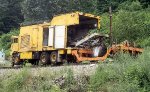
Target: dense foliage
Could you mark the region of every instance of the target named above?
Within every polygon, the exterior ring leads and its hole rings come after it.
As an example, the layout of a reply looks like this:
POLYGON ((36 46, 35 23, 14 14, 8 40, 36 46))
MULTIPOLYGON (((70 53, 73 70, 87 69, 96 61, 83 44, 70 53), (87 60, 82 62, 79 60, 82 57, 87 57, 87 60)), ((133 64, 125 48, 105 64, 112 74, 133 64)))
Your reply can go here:
MULTIPOLYGON (((137 1, 135 2, 125 2, 119 5, 118 7, 118 11, 113 14, 113 35, 114 41, 120 42, 124 40, 128 40, 132 42, 136 42, 139 45, 143 47, 148 46, 150 46, 150 42, 148 40, 150 36, 150 27, 149 29, 150 23, 150 8, 144 9, 143 10, 141 3, 137 1)), ((108 33, 109 31, 109 24, 108 13, 104 13, 106 14, 102 14, 102 19, 101 23, 102 29, 101 29, 103 32, 108 33)))
POLYGON ((18 28, 19 27, 19 23, 23 22, 23 18, 24 19, 22 14, 21 11, 21 0, 0 0, 0 34, 9 32, 10 30, 14 28, 18 28))
POLYGON ((19 31, 14 29, 13 30, 0 36, 0 44, 1 42, 0 47, 1 49, 5 49, 4 50, 7 58, 10 54, 11 40, 12 35, 18 35, 19 33, 19 31))
POLYGON ((20 23, 26 24, 31 23, 42 21, 49 20, 54 16, 58 14, 76 11, 80 11, 95 14, 101 16, 101 29, 98 31, 109 34, 109 6, 112 6, 113 14, 113 26, 112 24, 113 30, 113 40, 119 42, 126 40, 128 40, 137 43, 137 45, 144 47, 146 46, 150 46, 150 19, 150 9, 149 4, 150 6, 150 0, 0 0, 0 33, 1 37, 0 40, 1 44, 0 45, 0 49, 5 48, 3 49, 8 50, 10 47, 10 39, 9 39, 13 32, 17 33, 13 31, 15 27, 16 28, 18 29, 20 25, 20 23), (7 38, 6 41, 2 39, 7 38))
POLYGON ((63 13, 76 11, 91 12, 96 10, 96 0, 93 1, 89 0, 62 0, 64 1, 60 0, 32 0, 33 1, 29 0, 24 0, 22 9, 24 17, 25 17, 25 21, 31 21, 48 20, 50 19, 55 15, 63 13))

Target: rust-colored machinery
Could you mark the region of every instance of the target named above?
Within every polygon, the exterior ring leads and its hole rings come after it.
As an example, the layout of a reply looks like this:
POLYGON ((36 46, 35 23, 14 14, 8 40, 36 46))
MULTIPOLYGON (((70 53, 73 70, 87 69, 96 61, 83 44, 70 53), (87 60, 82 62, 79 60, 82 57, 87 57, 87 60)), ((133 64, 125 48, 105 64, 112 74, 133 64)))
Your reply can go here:
POLYGON ((131 46, 128 41, 125 41, 120 44, 113 44, 110 48, 106 49, 108 50, 99 48, 99 50, 105 50, 105 51, 102 56, 90 57, 88 56, 93 55, 94 55, 94 51, 93 51, 90 49, 84 49, 74 50, 72 51, 72 55, 74 55, 76 57, 77 61, 77 62, 86 61, 102 61, 102 62, 108 58, 108 57, 113 55, 119 52, 128 53, 131 55, 134 55, 135 56, 143 52, 143 49, 139 48, 134 47, 136 46, 131 46))

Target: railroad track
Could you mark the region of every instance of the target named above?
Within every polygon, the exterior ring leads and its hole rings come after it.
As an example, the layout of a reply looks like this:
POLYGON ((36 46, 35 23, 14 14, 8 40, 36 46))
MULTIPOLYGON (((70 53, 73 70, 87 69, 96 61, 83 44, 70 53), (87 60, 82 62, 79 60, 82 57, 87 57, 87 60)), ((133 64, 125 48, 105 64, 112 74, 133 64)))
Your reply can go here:
POLYGON ((88 63, 84 64, 83 63, 77 64, 73 64, 75 63, 64 65, 53 65, 39 66, 22 66, 8 67, 0 67, 0 70, 5 69, 16 69, 29 68, 43 68, 52 67, 52 68, 56 67, 67 66, 65 67, 70 66, 82 66, 86 65, 99 64, 95 62, 96 63, 90 63, 86 64, 88 63))
POLYGON ((21 67, 0 67, 0 69, 15 69, 24 68, 20 66, 21 67))

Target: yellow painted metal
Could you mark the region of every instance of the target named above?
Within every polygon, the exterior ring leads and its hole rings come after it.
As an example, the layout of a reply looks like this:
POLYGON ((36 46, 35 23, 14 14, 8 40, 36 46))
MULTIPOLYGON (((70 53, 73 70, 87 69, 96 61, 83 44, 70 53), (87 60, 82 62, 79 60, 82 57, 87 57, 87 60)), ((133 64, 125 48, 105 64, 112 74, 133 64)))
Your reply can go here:
POLYGON ((67 54, 71 54, 72 49, 71 51, 71 49, 67 49, 67 54))
POLYGON ((20 55, 20 59, 32 59, 32 52, 21 52, 20 55))
POLYGON ((65 54, 65 51, 63 50, 58 50, 58 53, 61 54, 65 54))
POLYGON ((98 28, 100 28, 100 16, 96 16, 91 14, 80 12, 73 12, 75 13, 62 14, 54 17, 52 20, 50 24, 53 26, 58 25, 66 25, 66 26, 79 24, 79 18, 80 16, 84 16, 93 18, 98 19, 98 28))
POLYGON ((51 24, 47 24, 48 23, 44 24, 40 24, 36 25, 25 26, 20 28, 19 41, 19 52, 32 51, 42 51, 43 45, 42 46, 43 40, 43 28, 47 27, 51 24))
POLYGON ((44 28, 49 28, 49 26, 60 26, 58 25, 64 26, 66 27, 65 36, 65 48, 62 50, 58 50, 61 55, 62 54, 65 54, 66 48, 67 50, 67 54, 71 54, 71 49, 67 49, 67 45, 66 47, 67 41, 67 26, 71 25, 75 25, 79 24, 80 20, 79 21, 81 15, 82 16, 89 17, 93 18, 98 19, 98 28, 100 28, 100 18, 101 17, 97 16, 91 14, 79 12, 76 12, 72 13, 64 14, 56 16, 52 19, 50 23, 46 23, 34 25, 24 26, 20 28, 20 32, 19 36, 15 36, 18 37, 18 43, 13 43, 11 46, 12 53, 13 52, 20 52, 21 54, 21 58, 24 59, 31 59, 32 57, 32 52, 35 51, 49 51, 56 50, 58 49, 54 49, 56 48, 52 46, 43 46, 43 34, 44 28))
POLYGON ((37 39, 38 41, 38 46, 37 50, 40 51, 42 51, 43 47, 43 43, 42 45, 43 41, 43 29, 44 27, 43 26, 39 26, 39 30, 37 39))
POLYGON ((18 51, 19 47, 18 48, 18 43, 14 43, 11 45, 11 49, 13 49, 13 51, 18 51))
POLYGON ((18 48, 18 43, 13 43, 11 46, 12 51, 18 51, 19 47, 18 48))
POLYGON ((100 29, 100 17, 98 17, 98 29, 100 29))
POLYGON ((32 48, 37 48, 38 46, 38 39, 37 41, 38 37, 38 33, 39 29, 37 28, 33 28, 32 31, 32 36, 33 34, 32 39, 32 48))
POLYGON ((13 52, 16 51, 18 51, 19 47, 18 46, 18 36, 12 36, 11 38, 12 42, 11 49, 13 52))
POLYGON ((18 36, 12 36, 11 39, 18 38, 18 36))
POLYGON ((44 51, 48 51, 57 50, 52 47, 47 46, 43 46, 42 50, 44 51))
POLYGON ((77 13, 70 13, 68 14, 64 14, 56 16, 52 19, 51 24, 52 26, 59 25, 72 25, 79 24, 79 17, 77 13))

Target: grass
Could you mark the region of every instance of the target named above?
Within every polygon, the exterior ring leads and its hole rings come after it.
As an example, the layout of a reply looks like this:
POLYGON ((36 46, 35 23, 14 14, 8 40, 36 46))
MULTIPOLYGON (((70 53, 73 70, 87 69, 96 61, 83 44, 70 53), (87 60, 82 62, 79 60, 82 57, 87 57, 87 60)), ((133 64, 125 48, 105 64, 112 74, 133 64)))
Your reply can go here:
POLYGON ((115 58, 114 63, 108 64, 104 64, 98 67, 98 68, 94 75, 91 76, 90 85, 90 90, 94 91, 92 92, 100 91, 117 92, 149 92, 150 90, 150 72, 149 68, 150 64, 150 52, 148 51, 149 49, 147 48, 143 54, 136 58, 130 57, 129 55, 125 54, 121 54, 115 58))
POLYGON ((88 76, 83 74, 79 75, 75 75, 71 69, 63 69, 60 71, 51 71, 44 69, 40 72, 37 72, 37 74, 32 73, 28 67, 24 69, 18 73, 14 73, 0 76, 0 92, 51 92, 149 92, 150 90, 150 68, 149 70, 150 62, 150 51, 149 53, 150 48, 146 48, 144 53, 143 54, 138 56, 137 58, 129 56, 128 54, 118 54, 113 60, 115 61, 108 63, 101 63, 96 70, 96 72, 92 75, 88 76))
POLYGON ((11 62, 4 60, 6 61, 0 62, 0 67, 7 67, 11 66, 11 62))

